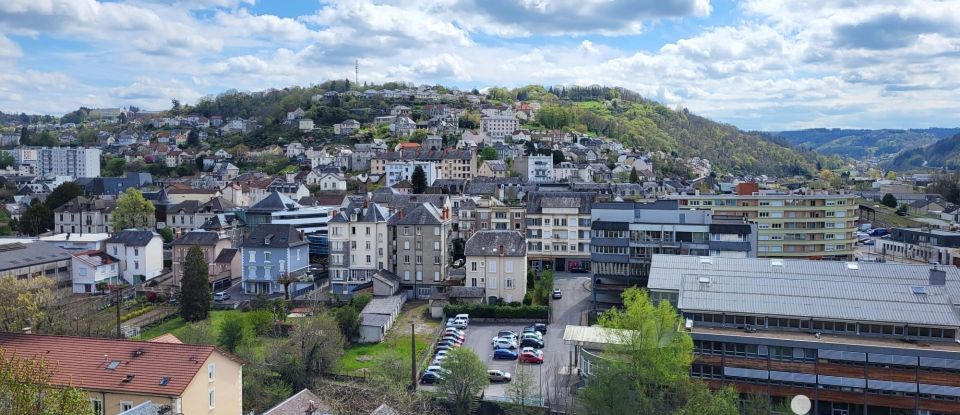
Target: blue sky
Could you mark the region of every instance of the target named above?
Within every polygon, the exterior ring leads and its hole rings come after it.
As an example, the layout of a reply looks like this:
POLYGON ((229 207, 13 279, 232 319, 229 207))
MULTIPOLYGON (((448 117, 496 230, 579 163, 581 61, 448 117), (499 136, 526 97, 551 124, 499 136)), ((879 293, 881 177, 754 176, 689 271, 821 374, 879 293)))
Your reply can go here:
POLYGON ((0 0, 0 111, 62 113, 81 106, 167 108, 172 98, 188 103, 228 89, 253 90, 319 83, 326 79, 353 77, 353 61, 360 60, 360 82, 402 81, 472 88, 534 84, 601 84, 627 87, 672 107, 682 106, 700 114, 747 129, 776 130, 815 127, 896 128, 960 125, 960 10, 955 1, 919 0, 888 1, 774 0, 280 0, 0 0))

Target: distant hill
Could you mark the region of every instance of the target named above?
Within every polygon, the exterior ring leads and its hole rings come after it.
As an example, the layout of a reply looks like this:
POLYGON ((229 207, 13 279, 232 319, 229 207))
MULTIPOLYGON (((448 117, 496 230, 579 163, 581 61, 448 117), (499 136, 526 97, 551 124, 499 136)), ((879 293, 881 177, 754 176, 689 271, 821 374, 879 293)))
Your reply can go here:
MULTIPOLYGON (((794 147, 785 141, 754 132, 744 132, 734 126, 717 122, 694 114, 684 108, 672 109, 623 88, 592 87, 551 88, 548 92, 559 97, 558 107, 566 112, 559 118, 570 117, 569 122, 546 126, 553 128, 561 127, 586 128, 592 132, 619 140, 626 145, 650 151, 662 151, 684 157, 699 157, 708 159, 716 170, 722 173, 775 175, 779 176, 810 175, 816 172, 818 163, 824 167, 839 165, 839 160, 794 147)), ((538 115, 538 122, 545 123, 543 115, 548 115, 551 122, 559 117, 547 110, 538 115)))
POLYGON ((901 153, 885 166, 889 169, 899 171, 906 171, 927 168, 942 168, 955 169, 960 168, 960 132, 952 137, 943 139, 923 147, 907 150, 901 153))
POLYGON ((925 146, 960 133, 960 128, 937 128, 898 130, 894 129, 873 130, 863 129, 830 129, 821 128, 803 130, 772 132, 768 134, 778 137, 795 146, 802 146, 823 154, 857 158, 895 154, 901 151, 925 146))

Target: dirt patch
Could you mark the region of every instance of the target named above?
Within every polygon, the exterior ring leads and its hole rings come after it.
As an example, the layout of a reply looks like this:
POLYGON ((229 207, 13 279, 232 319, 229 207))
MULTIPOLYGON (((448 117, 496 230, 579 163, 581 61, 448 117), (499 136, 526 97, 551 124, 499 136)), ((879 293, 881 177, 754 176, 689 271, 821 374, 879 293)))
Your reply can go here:
POLYGON ((423 335, 426 336, 433 335, 440 323, 430 318, 428 311, 428 305, 426 302, 418 301, 405 303, 402 310, 388 336, 393 337, 398 335, 405 336, 409 334, 409 325, 412 321, 415 325, 414 331, 419 336, 423 335))

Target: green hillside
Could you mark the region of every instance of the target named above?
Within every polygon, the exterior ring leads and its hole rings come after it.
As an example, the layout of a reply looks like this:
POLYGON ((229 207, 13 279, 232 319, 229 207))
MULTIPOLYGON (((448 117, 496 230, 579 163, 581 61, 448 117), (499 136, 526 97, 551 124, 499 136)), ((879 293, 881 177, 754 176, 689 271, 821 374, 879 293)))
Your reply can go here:
POLYGON ((905 151, 900 154, 885 166, 889 169, 900 171, 906 171, 933 168, 942 168, 955 169, 960 168, 960 133, 952 137, 941 140, 927 146, 905 151))
POLYGON ((786 141, 793 145, 808 148, 823 154, 838 155, 846 157, 859 158, 895 154, 901 151, 925 146, 960 133, 960 128, 935 128, 902 130, 896 129, 871 130, 867 129, 834 129, 819 128, 769 133, 786 141))

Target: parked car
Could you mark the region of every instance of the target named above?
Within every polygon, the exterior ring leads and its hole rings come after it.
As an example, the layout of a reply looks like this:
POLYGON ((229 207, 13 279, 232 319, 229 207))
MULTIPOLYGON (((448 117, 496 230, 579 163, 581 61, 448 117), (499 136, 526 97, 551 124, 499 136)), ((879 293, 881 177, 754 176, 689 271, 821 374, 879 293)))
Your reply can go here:
POLYGON ((521 335, 520 339, 531 338, 535 338, 539 340, 543 339, 543 335, 536 331, 531 331, 529 332, 525 332, 521 335))
POLYGON ((438 344, 436 348, 437 352, 446 351, 448 351, 454 348, 454 346, 449 344, 438 344))
POLYGON ((541 340, 535 338, 529 337, 531 338, 525 338, 520 342, 521 347, 528 347, 543 348, 545 343, 541 340))
POLYGON ((530 363, 541 364, 544 362, 543 355, 542 351, 533 351, 525 349, 519 356, 519 361, 522 363, 530 363))
POLYGON ((518 356, 517 352, 507 349, 494 349, 493 359, 498 360, 502 359, 505 360, 516 360, 518 356))
POLYGON ((452 327, 446 327, 444 331, 445 336, 446 335, 454 335, 461 336, 461 337, 465 336, 465 331, 463 330, 452 327))
POLYGON ((223 301, 228 300, 231 298, 229 294, 225 292, 217 292, 216 294, 215 292, 213 299, 215 302, 219 302, 223 301))
POLYGON ((877 229, 873 229, 870 233, 870 236, 879 237, 880 237, 884 236, 890 233, 884 228, 875 228, 877 229))
POLYGON ((497 332, 497 337, 514 337, 512 338, 518 337, 518 333, 514 331, 506 330, 501 330, 497 332))
POLYGON ((560 289, 554 289, 552 293, 552 298, 555 299, 560 299, 562 298, 562 294, 560 289))
POLYGON ((435 384, 441 380, 441 375, 437 372, 428 371, 422 374, 420 378, 420 384, 435 384))
POLYGON ((440 340, 437 345, 440 346, 444 345, 452 347, 461 347, 462 343, 452 340, 440 340))
POLYGON ((527 327, 523 330, 526 331, 527 328, 531 328, 535 331, 539 332, 542 334, 546 334, 547 330, 547 325, 543 323, 535 323, 527 327))
POLYGON ((465 339, 461 337, 458 337, 451 335, 447 336, 445 336, 439 340, 441 341, 439 342, 449 341, 454 342, 458 344, 462 344, 463 343, 465 339))
POLYGON ((434 372, 439 373, 443 370, 441 366, 437 365, 433 365, 427 367, 424 372, 434 372))
POLYGON ((509 382, 513 376, 508 372, 500 370, 488 370, 487 374, 490 382, 509 382))
POLYGON ((492 344, 494 349, 517 349, 517 344, 514 339, 502 338, 493 338, 492 344))
POLYGON ((468 320, 464 319, 454 318, 450 318, 447 323, 447 327, 451 327, 460 329, 464 329, 467 328, 468 324, 468 320))
POLYGON ((862 241, 862 244, 866 246, 870 246, 875 245, 875 241, 872 239, 867 239, 869 240, 862 241))
POLYGON ((458 314, 453 317, 456 319, 463 320, 469 323, 469 314, 458 314))

